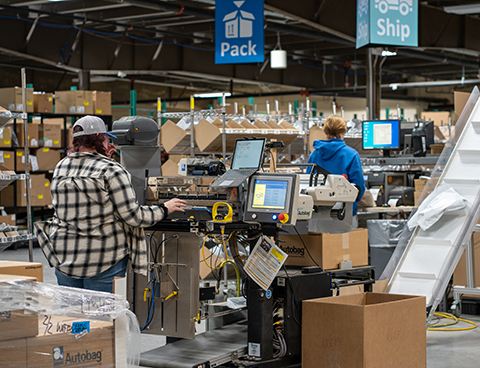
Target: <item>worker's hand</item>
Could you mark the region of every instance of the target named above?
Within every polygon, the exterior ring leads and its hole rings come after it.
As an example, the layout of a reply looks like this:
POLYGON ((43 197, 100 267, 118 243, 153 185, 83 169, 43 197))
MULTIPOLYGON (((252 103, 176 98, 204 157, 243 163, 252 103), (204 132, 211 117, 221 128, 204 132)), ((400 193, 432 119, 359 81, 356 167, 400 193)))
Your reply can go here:
POLYGON ((168 210, 168 214, 178 211, 184 212, 183 206, 184 208, 187 204, 185 201, 177 198, 174 198, 164 203, 165 206, 168 210))
POLYGON ((116 152, 116 148, 114 144, 109 143, 107 149, 107 157, 109 157, 109 158, 116 152))

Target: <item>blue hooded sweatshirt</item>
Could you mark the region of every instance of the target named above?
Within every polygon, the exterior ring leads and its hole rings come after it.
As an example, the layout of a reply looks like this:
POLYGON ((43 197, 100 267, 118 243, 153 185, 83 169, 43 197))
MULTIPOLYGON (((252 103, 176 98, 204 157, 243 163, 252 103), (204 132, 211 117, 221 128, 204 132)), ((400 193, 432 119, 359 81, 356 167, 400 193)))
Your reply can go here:
MULTIPOLYGON (((359 200, 362 198, 365 191, 363 172, 359 154, 352 148, 346 145, 344 141, 336 138, 333 138, 329 140, 315 140, 313 144, 314 150, 311 154, 308 160, 308 163, 314 163, 325 169, 333 174, 340 175, 345 175, 348 181, 359 186, 360 190, 359 200)), ((353 204, 353 216, 357 215, 358 201, 353 204)), ((310 173, 311 168, 308 168, 307 173, 310 173)))

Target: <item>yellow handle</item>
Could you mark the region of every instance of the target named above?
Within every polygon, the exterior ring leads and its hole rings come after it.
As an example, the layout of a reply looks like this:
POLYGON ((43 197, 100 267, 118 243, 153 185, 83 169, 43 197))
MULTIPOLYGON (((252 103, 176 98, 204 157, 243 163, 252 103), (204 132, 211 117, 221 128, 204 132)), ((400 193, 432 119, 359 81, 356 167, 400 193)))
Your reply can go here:
POLYGON ((194 97, 191 97, 190 100, 190 106, 191 110, 194 110, 195 105, 194 102, 194 97))
POLYGON ((147 294, 150 290, 149 288, 145 288, 144 293, 144 302, 148 301, 147 300, 147 294))
POLYGON ((173 292, 165 298, 165 301, 174 296, 178 294, 178 293, 179 292, 175 291, 173 292))
POLYGON ((233 211, 232 206, 225 202, 218 202, 216 203, 215 203, 212 209, 212 220, 215 222, 229 222, 233 221, 233 211), (218 207, 220 206, 227 206, 228 208, 228 213, 223 219, 217 218, 218 214, 218 207))

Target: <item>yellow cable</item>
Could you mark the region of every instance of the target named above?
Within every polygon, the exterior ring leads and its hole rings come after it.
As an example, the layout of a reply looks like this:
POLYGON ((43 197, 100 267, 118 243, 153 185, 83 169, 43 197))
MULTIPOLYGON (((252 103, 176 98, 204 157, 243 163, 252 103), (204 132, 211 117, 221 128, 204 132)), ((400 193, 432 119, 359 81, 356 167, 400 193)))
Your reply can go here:
POLYGON ((237 283, 237 297, 241 296, 240 295, 240 273, 238 268, 234 261, 230 260, 226 260, 221 263, 220 268, 224 266, 227 263, 231 264, 234 268, 236 273, 237 283))
MULTIPOLYGON (((458 318, 453 315, 446 313, 434 313, 435 315, 454 320, 455 322, 451 325, 458 323, 458 321, 460 321, 468 323, 472 325, 473 326, 462 328, 455 328, 451 329, 445 328, 437 328, 434 326, 432 326, 426 330, 433 331, 462 331, 474 329, 477 327, 477 324, 471 321, 464 319, 458 318)), ((438 327, 447 326, 445 325, 441 325, 438 327)))
MULTIPOLYGON (((208 237, 208 236, 212 236, 219 244, 221 242, 212 234, 208 234, 210 235, 205 236, 202 246, 202 251, 203 259, 206 265, 212 270, 217 270, 221 268, 222 266, 221 264, 220 266, 215 268, 210 264, 207 261, 205 254, 205 244, 208 237)), ((228 254, 226 246, 224 236, 223 238, 224 232, 224 230, 222 230, 222 241, 225 253, 225 257, 227 261, 228 259, 228 254)), ((232 235, 234 233, 231 233, 227 240, 228 243, 228 241, 232 235)))

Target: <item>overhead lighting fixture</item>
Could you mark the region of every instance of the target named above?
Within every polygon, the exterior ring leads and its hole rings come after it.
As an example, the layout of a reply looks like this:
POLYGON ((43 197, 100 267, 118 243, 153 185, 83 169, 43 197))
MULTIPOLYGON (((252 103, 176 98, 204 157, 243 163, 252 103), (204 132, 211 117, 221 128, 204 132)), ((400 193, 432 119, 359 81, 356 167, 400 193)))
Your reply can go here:
POLYGON ((228 92, 213 92, 211 93, 206 93, 194 94, 193 97, 198 98, 213 98, 222 97, 224 94, 225 96, 226 97, 230 97, 232 93, 228 92))
POLYGON ((395 56, 397 55, 397 52, 394 51, 384 50, 381 53, 381 55, 382 57, 395 56))
POLYGON ((446 13, 451 13, 459 15, 474 14, 480 13, 480 3, 475 3, 477 4, 472 4, 453 6, 448 6, 443 8, 446 13))
POLYGON ((283 69, 287 68, 287 52, 281 48, 280 39, 280 35, 278 31, 277 33, 277 44, 276 44, 274 49, 270 52, 270 67, 273 69, 283 69))

